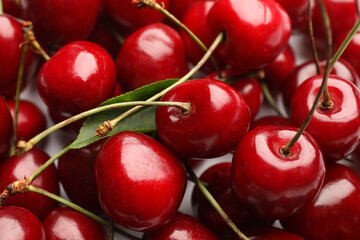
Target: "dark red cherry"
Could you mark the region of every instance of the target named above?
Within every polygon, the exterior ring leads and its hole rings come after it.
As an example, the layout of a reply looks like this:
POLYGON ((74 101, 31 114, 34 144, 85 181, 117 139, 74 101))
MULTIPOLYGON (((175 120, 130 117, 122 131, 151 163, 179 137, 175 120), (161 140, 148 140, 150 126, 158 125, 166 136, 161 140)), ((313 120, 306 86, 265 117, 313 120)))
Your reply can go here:
POLYGON ((337 164, 332 164, 327 166, 326 174, 324 184, 315 200, 305 206, 302 210, 290 217, 281 221, 282 225, 289 231, 299 234, 308 240, 336 240, 340 239, 355 240, 359 239, 360 233, 360 205, 358 204, 360 200, 360 181, 356 174, 347 167, 337 164))
MULTIPOLYGON (((360 62, 358 57, 360 52, 360 32, 357 32, 351 41, 342 55, 342 58, 349 62, 354 68, 359 75, 360 73, 360 62)), ((344 32, 338 36, 335 41, 336 50, 339 47, 346 37, 348 33, 349 32, 344 32)))
MULTIPOLYGON (((114 20, 118 23, 132 30, 136 30, 147 25, 163 21, 166 18, 163 14, 155 10, 148 8, 144 8, 138 9, 134 3, 130 0, 124 0, 120 1, 116 0, 104 0, 103 3, 106 11, 110 16, 114 20)), ((160 4, 164 4, 166 9, 169 4, 169 0, 162 0, 160 1, 156 1, 160 4)))
POLYGON ((218 80, 201 79, 183 83, 175 87, 162 97, 161 101, 189 102, 191 106, 190 112, 184 113, 181 109, 173 107, 158 107, 156 113, 156 125, 159 136, 166 146, 172 151, 181 156, 187 157, 211 158, 220 156, 230 152, 234 149, 237 143, 248 130, 250 122, 250 114, 249 109, 243 97, 234 89, 228 85, 218 80))
POLYGON ((171 221, 161 228, 152 232, 146 233, 143 239, 146 240, 185 240, 183 239, 190 240, 220 240, 217 236, 191 216, 178 212, 171 221))
POLYGON ((0 240, 45 240, 45 233, 42 225, 38 218, 32 213, 26 209, 20 207, 12 206, 6 206, 0 208, 0 240))
MULTIPOLYGON (((328 90, 333 106, 329 109, 323 109, 320 104, 316 109, 309 124, 306 129, 316 140, 325 156, 326 161, 336 161, 341 159, 351 153, 356 146, 360 138, 360 93, 358 89, 354 84, 335 75, 330 75, 328 82, 328 90)), ((293 126, 300 127, 310 111, 320 87, 323 77, 319 75, 309 79, 299 86, 291 100, 290 107, 291 114, 290 119, 293 126)))
POLYGON ((126 131, 117 134, 108 139, 101 148, 97 156, 95 167, 95 177, 101 205, 109 217, 115 222, 125 227, 138 231, 149 231, 160 227, 169 221, 176 213, 180 205, 185 191, 187 179, 185 170, 180 160, 157 141, 146 135, 139 133, 126 131))
POLYGON ((70 1, 54 0, 50 1, 44 0, 20 0, 20 4, 27 20, 33 21, 34 26, 34 30, 37 37, 48 45, 58 47, 74 41, 84 40, 90 33, 97 19, 100 9, 101 0, 74 0, 70 1))
POLYGON ((9 153, 10 148, 11 140, 13 136, 13 123, 11 114, 7 105, 4 99, 0 96, 0 162, 1 162, 7 158, 9 153))
MULTIPOLYGON (((25 153, 21 156, 14 156, 9 158, 0 165, 0 189, 4 190, 8 185, 15 181, 24 179, 24 177, 29 177, 50 158, 46 153, 38 149, 34 148, 25 153)), ((10 206, 21 206, 33 212, 41 221, 51 210, 57 206, 57 202, 45 196, 35 193, 27 192, 14 196, 10 196, 5 200, 5 205, 10 206)), ((57 195, 59 195, 59 183, 54 165, 51 165, 36 178, 32 184, 34 186, 45 190, 57 195)))
POLYGON ((3 12, 21 19, 23 18, 23 14, 20 7, 16 2, 17 1, 10 0, 0 0, 1 1, 2 1, 3 7, 3 12))
MULTIPOLYGON (((17 19, 9 15, 5 14, 1 14, 0 17, 0 83, 0 94, 7 97, 11 97, 15 95, 16 90, 17 78, 20 62, 22 51, 21 45, 24 41, 24 38, 22 34, 22 23, 17 19)), ((35 61, 33 51, 28 51, 26 58, 24 69, 24 75, 22 88, 25 86, 26 82, 32 78, 36 69, 37 61, 35 61)))
MULTIPOLYGON (((59 113, 49 108, 48 111, 48 113, 50 117, 55 124, 58 123, 59 123, 73 116, 74 115, 63 113, 59 113)), ((81 119, 79 120, 74 122, 60 129, 63 130, 65 133, 66 131, 74 133, 78 133, 82 126, 85 121, 85 119, 81 119)))
MULTIPOLYGON (((46 119, 44 114, 36 105, 29 101, 24 100, 20 100, 19 105, 18 119, 17 130, 17 140, 23 140, 27 141, 38 134, 46 129, 46 119)), ((11 113, 14 117, 15 110, 15 106, 16 100, 8 100, 7 103, 11 113)))
POLYGON ((123 92, 124 94, 124 90, 123 89, 117 81, 115 87, 112 97, 115 97, 122 94, 123 92))
POLYGON ((59 207, 50 212, 47 216, 43 222, 43 224, 47 240, 107 240, 106 234, 104 230, 101 225, 90 218, 75 210, 68 207, 59 207))
POLYGON ((236 148, 233 158, 232 171, 232 186, 235 192, 240 199, 253 206, 260 215, 267 218, 276 219, 284 218, 293 214, 315 198, 322 185, 325 173, 325 165, 323 155, 318 145, 311 135, 305 132, 302 135, 291 149, 291 155, 287 156, 281 153, 281 148, 287 144, 294 136, 298 130, 297 128, 285 126, 262 126, 254 129, 247 133, 236 148))
POLYGON ((204 0, 170 0, 170 3, 169 10, 173 15, 179 19, 182 19, 186 11, 193 5, 198 2, 206 1, 204 0))
POLYGON ((252 122, 251 125, 250 129, 253 129, 260 126, 270 125, 285 126, 291 126, 291 124, 290 119, 278 116, 266 116, 261 118, 260 118, 252 122))
POLYGON ((270 62, 284 50, 287 44, 291 31, 291 23, 288 15, 282 7, 276 1, 254 0, 242 1, 222 0, 218 0, 211 9, 207 20, 213 36, 225 30, 226 38, 223 45, 220 50, 224 61, 231 66, 240 70, 249 70, 258 68, 270 62))
MULTIPOLYGON (((305 240, 304 238, 298 235, 296 235, 281 229, 273 227, 263 227, 261 228, 256 228, 248 229, 244 230, 244 234, 248 237, 249 240, 305 240)), ((232 240, 236 240, 235 238, 232 240)))
MULTIPOLYGON (((308 24, 307 26, 308 20, 308 0, 294 0, 290 1, 286 0, 276 0, 286 11, 288 13, 291 20, 293 30, 303 31, 307 29, 308 29, 308 24)), ((311 4, 312 10, 314 6, 312 2, 311 4)))
POLYGON ((118 80, 121 86, 128 90, 133 90, 137 88, 154 82, 171 78, 179 78, 186 74, 188 70, 187 61, 186 63, 184 46, 179 34, 173 28, 161 23, 157 23, 141 28, 128 37, 120 50, 117 61, 118 80))
POLYGON ((48 106, 48 107, 57 112, 61 112, 75 114, 97 107, 100 103, 111 97, 114 90, 116 79, 116 71, 114 62, 109 54, 102 48, 96 44, 84 41, 73 42, 63 47, 48 61, 41 68, 37 78, 37 86, 41 97, 48 106))

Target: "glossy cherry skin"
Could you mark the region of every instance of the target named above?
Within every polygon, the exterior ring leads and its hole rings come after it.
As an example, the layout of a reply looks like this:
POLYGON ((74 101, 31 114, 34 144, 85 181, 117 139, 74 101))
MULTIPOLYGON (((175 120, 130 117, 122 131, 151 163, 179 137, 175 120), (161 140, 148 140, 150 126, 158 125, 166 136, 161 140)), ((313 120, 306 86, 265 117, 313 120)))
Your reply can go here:
POLYGON ((0 96, 0 162, 1 162, 7 158, 9 153, 10 148, 11 140, 13 136, 13 123, 11 114, 7 105, 4 99, 0 96))
POLYGON ((291 124, 290 119, 278 116, 266 116, 261 118, 260 118, 252 122, 251 125, 250 129, 253 129, 260 126, 270 125, 283 126, 291 126, 291 124))
POLYGON ((128 37, 121 48, 119 53, 117 62, 118 80, 121 86, 128 90, 133 90, 137 88, 154 82, 171 78, 179 78, 186 74, 188 70, 187 61, 186 63, 184 46, 179 34, 173 28, 161 23, 157 23, 141 28, 128 37))
POLYGON ((250 119, 250 114, 248 106, 243 98, 237 91, 221 81, 206 79, 201 79, 183 83, 175 87, 164 95, 161 101, 189 102, 191 106, 190 112, 184 114, 181 109, 173 107, 158 107, 156 113, 156 125, 159 136, 163 142, 170 150, 179 155, 185 157, 212 158, 223 155, 232 151, 238 142, 249 129, 250 119))
MULTIPOLYGON (((306 129, 316 140, 320 146, 326 160, 330 162, 340 160, 352 152, 359 141, 360 137, 360 93, 357 87, 348 81, 334 75, 330 75, 328 82, 328 89, 331 100, 334 104, 331 109, 322 109, 319 105, 316 109, 309 124, 306 129)), ((320 87, 323 76, 316 76, 309 79, 298 88, 291 100, 290 110, 291 114, 290 119, 293 126, 300 127, 310 111, 320 87)))
MULTIPOLYGON (((357 56, 359 56, 360 50, 360 32, 358 31, 350 42, 346 49, 342 55, 342 59, 344 59, 350 63, 354 68, 359 75, 360 73, 360 62, 357 56)), ((335 43, 336 49, 339 47, 346 37, 348 33, 346 32, 345 32, 341 34, 336 38, 335 43)))
MULTIPOLYGON (((46 129, 46 119, 44 114, 36 105, 29 101, 24 100, 20 100, 19 105, 17 133, 17 140, 23 140, 27 141, 38 134, 46 129)), ((14 100, 7 100, 7 104, 10 110, 12 117, 14 116, 15 111, 15 107, 16 101, 14 100)))
POLYGON ((169 10, 173 15, 179 19, 182 19, 187 10, 193 5, 197 3, 198 2, 207 1, 205 0, 171 0, 169 6, 170 9, 169 10))
MULTIPOLYGON (((307 29, 308 13, 308 0, 294 0, 290 1, 286 0, 276 0, 286 11, 291 19, 292 27, 293 30, 303 31, 307 29)), ((312 9, 314 5, 313 3, 312 3, 311 4, 312 9)))
POLYGON ((297 128, 285 126, 262 126, 254 129, 244 136, 237 147, 233 156, 232 173, 232 185, 233 189, 239 198, 254 207, 260 216, 272 219, 279 219, 287 217, 293 214, 315 198, 323 183, 325 172, 325 165, 323 155, 317 143, 308 133, 304 132, 292 148, 290 156, 286 156, 280 153, 282 147, 286 145, 292 138, 298 130, 297 128))
MULTIPOLYGON (((25 177, 29 177, 50 158, 46 153, 38 149, 33 148, 20 157, 16 156, 9 158, 0 165, 0 189, 4 190, 8 185, 17 180, 21 180, 25 177)), ((45 196, 35 193, 27 192, 14 196, 10 196, 5 200, 5 205, 10 206, 18 206, 23 207, 31 211, 41 220, 53 209, 57 206, 57 202, 45 196)), ((36 178, 32 184, 34 186, 45 190, 57 195, 59 195, 59 184, 55 168, 52 164, 36 178)))
MULTIPOLYGON (((18 71, 22 52, 22 48, 18 47, 25 41, 22 34, 22 23, 17 19, 9 15, 5 14, 1 14, 0 17, 0 73, 1 71, 0 80, 0 94, 7 97, 11 97, 15 95, 18 71)), ((36 69, 37 61, 35 61, 33 51, 28 51, 24 67, 24 76, 23 81, 22 88, 25 86, 26 82, 32 78, 36 69)))
POLYGON ((49 213, 45 219, 44 218, 43 224, 47 240, 107 240, 106 234, 104 230, 100 224, 96 222, 92 219, 77 211, 68 207, 58 207, 49 213))
MULTIPOLYGON (((273 227, 263 227, 261 228, 256 228, 248 229, 244 230, 244 234, 248 237, 249 240, 305 240, 304 238, 298 235, 296 235, 281 229, 273 227)), ((235 237, 234 240, 236 240, 235 237)))
POLYGON ((191 216, 178 212, 171 221, 161 228, 152 232, 146 233, 143 239, 146 240, 169 240, 167 239, 176 240, 220 240, 217 236, 191 216))
POLYGON ((109 217, 115 222, 127 228, 138 231, 150 231, 160 227, 169 221, 176 213, 182 200, 185 190, 187 181, 186 172, 180 160, 157 141, 146 135, 139 133, 126 131, 117 134, 108 139, 101 148, 98 153, 95 165, 95 177, 101 205, 109 217))
POLYGON ((61 112, 75 114, 97 107, 101 103, 111 97, 114 90, 116 79, 116 71, 114 62, 109 54, 102 48, 96 44, 84 41, 73 42, 63 47, 48 61, 41 68, 37 78, 37 86, 41 97, 48 107, 57 112, 61 112))
POLYGON ((291 32, 291 23, 289 17, 283 8, 275 1, 254 0, 244 1, 218 0, 214 5, 210 11, 208 17, 208 24, 214 37, 220 32, 226 31, 226 38, 223 45, 220 50, 222 55, 223 60, 231 66, 238 69, 247 70, 258 68, 270 62, 285 49, 291 32))
MULTIPOLYGON (((225 163, 217 164, 209 168, 201 175, 200 179, 207 184, 207 188, 215 199, 230 218, 235 223, 238 228, 243 229, 250 226, 255 226, 267 224, 270 225, 274 222, 270 220, 263 220, 258 217, 253 209, 247 204, 243 203, 239 203, 239 201, 231 188, 231 163, 225 163)), ((216 233, 222 235, 232 233, 232 231, 226 223, 200 191, 200 189, 195 186, 192 196, 192 205, 195 213, 203 224, 216 233)))
POLYGON ((340 239, 357 240, 360 236, 360 208, 359 204, 360 198, 360 180, 353 171, 346 167, 338 164, 332 164, 327 166, 327 170, 324 183, 318 195, 313 202, 305 206, 302 210, 290 217, 281 221, 285 229, 303 236, 308 240, 331 240, 340 239))
POLYGON ((0 240, 45 240, 45 233, 42 224, 36 216, 28 210, 20 207, 12 206, 6 206, 0 208, 0 240))
POLYGON ((74 203, 94 213, 101 213, 102 211, 98 198, 95 180, 95 162, 97 153, 103 141, 98 141, 84 148, 71 150, 59 158, 58 162, 57 173, 67 195, 74 203))
POLYGON ((21 10, 20 6, 17 5, 15 1, 11 0, 1 0, 3 5, 3 9, 4 13, 5 13, 9 14, 18 18, 23 18, 22 15, 23 15, 21 10))
MULTIPOLYGON (((155 10, 146 7, 139 9, 136 6, 132 1, 128 0, 123 1, 113 0, 104 0, 103 3, 106 11, 110 16, 114 20, 118 23, 129 29, 133 30, 133 31, 145 26, 162 21, 166 18, 163 14, 155 10)), ((161 1, 156 1, 160 4, 164 4, 166 9, 169 4, 169 0, 163 0, 161 1)))
POLYGON ((48 45, 58 47, 74 41, 84 40, 90 34, 99 14, 101 0, 74 0, 70 1, 54 0, 50 1, 44 0, 20 0, 20 4, 26 18, 34 23, 34 30, 37 37, 48 45))

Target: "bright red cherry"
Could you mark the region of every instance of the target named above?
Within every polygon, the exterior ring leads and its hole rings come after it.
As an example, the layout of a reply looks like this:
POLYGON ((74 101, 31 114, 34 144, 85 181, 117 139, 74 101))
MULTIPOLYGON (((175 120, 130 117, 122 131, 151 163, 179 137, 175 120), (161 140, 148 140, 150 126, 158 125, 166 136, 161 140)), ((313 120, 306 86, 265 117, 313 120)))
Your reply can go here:
POLYGON ((103 145, 97 156, 95 167, 95 177, 101 205, 109 217, 115 222, 125 227, 138 231, 149 231, 160 227, 169 221, 176 213, 180 205, 185 191, 187 179, 185 170, 180 160, 157 141, 146 135, 139 133, 126 131, 117 134, 108 139, 103 145))
MULTIPOLYGON (((296 235, 281 229, 273 227, 264 227, 260 228, 255 228, 244 230, 244 234, 248 237, 249 240, 305 240, 304 238, 298 235, 296 235)), ((232 240, 236 240, 235 238, 232 240)))
POLYGON ((225 31, 226 37, 223 45, 220 50, 224 61, 231 66, 240 70, 249 70, 258 68, 268 63, 274 59, 281 53, 286 46, 291 32, 291 23, 288 15, 282 7, 276 1, 254 0, 243 1, 223 0, 218 0, 211 9, 208 16, 208 25, 214 35, 216 35, 220 32, 225 31))
POLYGON ((53 46, 58 47, 74 41, 84 40, 90 33, 97 19, 100 9, 101 0, 74 0, 70 1, 54 0, 49 1, 45 0, 20 0, 20 4, 27 19, 33 22, 36 36, 47 44, 53 46))
POLYGON ((156 125, 159 136, 166 146, 172 151, 181 156, 187 157, 211 158, 220 156, 230 152, 234 149, 237 143, 248 130, 250 122, 250 114, 248 106, 242 96, 234 89, 228 85, 218 80, 202 79, 183 83, 175 87, 163 96, 162 101, 190 102, 191 109, 188 113, 184 113, 181 109, 173 107, 158 107, 156 113, 156 125))
POLYGON ((170 222, 161 228, 159 229, 145 234, 144 240, 185 240, 183 239, 190 240, 220 240, 217 236, 191 216, 178 212, 170 222))
POLYGON ((262 126, 254 129, 247 133, 236 148, 233 158, 232 169, 232 185, 235 192, 240 199, 253 206, 260 215, 267 218, 276 219, 284 218, 293 214, 315 198, 323 183, 325 172, 325 165, 323 156, 317 143, 308 133, 304 132, 292 148, 289 156, 285 155, 281 152, 281 148, 287 144, 294 136, 298 129, 293 127, 283 126, 262 126))
POLYGON ((20 207, 12 206, 6 206, 0 208, 0 240, 45 240, 45 233, 42 225, 38 218, 32 213, 26 209, 20 207))
MULTIPOLYGON (((23 140, 27 141, 38 134, 46 129, 46 119, 44 114, 36 105, 29 101, 24 100, 20 100, 19 105, 17 133, 17 140, 23 140)), ((8 100, 7 103, 11 113, 13 117, 15 113, 15 108, 16 100, 8 100)))
MULTIPOLYGON (((334 75, 330 75, 328 82, 328 91, 333 105, 330 109, 322 108, 320 103, 316 109, 309 124, 306 129, 316 140, 325 156, 326 161, 336 161, 341 159, 349 154, 353 151, 360 139, 360 93, 357 87, 350 82, 334 75)), ((322 76, 318 75, 309 79, 297 88, 291 100, 290 107, 291 114, 290 119, 293 126, 301 127, 311 109, 322 82, 322 76)))
MULTIPOLYGON (((360 62, 358 57, 357 57, 360 52, 360 32, 358 31, 353 38, 347 47, 342 56, 342 58, 348 61, 354 68, 359 75, 360 73, 360 62)), ((339 47, 346 37, 348 33, 349 32, 344 32, 338 36, 335 41, 336 50, 339 47)))
MULTIPOLYGON (((21 156, 14 156, 3 162, 0 166, 0 189, 4 190, 8 185, 15 181, 24 179, 24 177, 29 177, 50 158, 46 153, 38 149, 34 148, 25 153, 21 156)), ((35 193, 27 192, 14 196, 10 196, 5 200, 5 205, 10 206, 18 206, 23 207, 33 212, 41 221, 53 209, 57 206, 57 202, 45 196, 35 193)), ((51 165, 36 178, 32 184, 34 186, 45 190, 57 195, 59 195, 59 183, 54 165, 51 165)))
POLYGON ((354 240, 358 240, 360 235, 360 180, 353 171, 344 166, 336 164, 327 165, 325 180, 323 186, 314 201, 305 206, 302 210, 290 217, 281 221, 282 225, 289 231, 299 234, 308 240, 336 240, 341 239, 354 240))
POLYGON ((10 148, 11 140, 13 136, 13 123, 10 111, 4 99, 0 96, 0 162, 1 162, 7 158, 9 153, 10 148))
POLYGON ((44 229, 46 234, 46 239, 49 240, 107 240, 106 234, 104 230, 100 224, 96 222, 92 219, 86 216, 79 212, 68 207, 59 207, 50 212, 43 222, 44 229))
POLYGON ((290 119, 278 116, 266 116, 261 118, 260 118, 252 122, 251 125, 250 129, 253 129, 260 126, 269 125, 286 126, 291 126, 291 124, 290 119))
POLYGON ((179 78, 186 74, 188 70, 187 61, 186 63, 184 46, 179 34, 173 28, 161 23, 157 23, 141 28, 126 39, 124 44, 121 48, 119 53, 117 62, 118 80, 121 86, 128 90, 133 90, 137 88, 154 82, 171 78, 179 78))
MULTIPOLYGON (((276 0, 286 11, 288 13, 291 20, 292 25, 292 29, 295 30, 303 31, 307 29, 308 25, 307 26, 308 18, 308 0, 290 0, 292 1, 284 0, 276 0)), ((312 3, 311 4, 312 9, 314 5, 313 3, 312 3)))
POLYGON ((114 90, 116 79, 116 71, 114 62, 109 54, 102 48, 96 44, 84 41, 73 42, 63 47, 48 61, 42 67, 37 78, 37 86, 41 97, 48 106, 54 111, 75 114, 97 107, 100 103, 111 97, 114 90))

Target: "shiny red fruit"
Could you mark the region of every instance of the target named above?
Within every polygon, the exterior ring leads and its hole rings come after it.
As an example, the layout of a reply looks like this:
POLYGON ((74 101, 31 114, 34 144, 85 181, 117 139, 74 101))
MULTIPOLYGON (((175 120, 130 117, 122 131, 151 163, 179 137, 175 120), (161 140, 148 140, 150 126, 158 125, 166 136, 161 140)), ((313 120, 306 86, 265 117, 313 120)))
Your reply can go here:
POLYGON ((176 213, 180 205, 185 191, 187 179, 186 172, 179 159, 158 142, 150 137, 140 133, 124 131, 117 134, 108 139, 101 148, 97 156, 95 167, 95 177, 101 205, 109 217, 115 222, 125 227, 138 231, 148 231, 156 229, 162 226, 170 220, 176 213))
POLYGON ((287 217, 293 214, 315 198, 323 183, 325 172, 325 165, 323 156, 317 143, 308 133, 304 132, 292 148, 290 157, 281 153, 281 148, 287 144, 294 136, 298 130, 297 128, 284 126, 262 126, 254 129, 245 135, 237 147, 233 156, 232 175, 232 185, 235 192, 240 199, 253 206, 261 216, 272 219, 279 219, 287 217))
POLYGON ((179 78, 186 74, 188 70, 187 63, 185 57, 185 51, 184 46, 179 34, 173 28, 161 23, 156 23, 140 29, 128 37, 120 50, 117 61, 118 80, 121 86, 128 90, 133 90, 137 88, 154 82, 171 78, 179 78))
POLYGON ((260 126, 270 125, 283 126, 291 126, 291 124, 290 119, 278 116, 266 116, 261 118, 260 118, 252 122, 251 125, 250 129, 253 129, 260 126))
MULTIPOLYGON (((354 68, 359 75, 360 73, 360 61, 358 57, 360 53, 360 32, 358 31, 353 38, 347 47, 342 56, 342 58, 349 62, 354 68)), ((336 49, 340 46, 346 37, 348 33, 349 32, 345 32, 341 34, 336 38, 335 43, 336 49)))
POLYGON ((34 214, 27 210, 23 208, 14 206, 6 206, 0 208, 0 240, 45 240, 45 233, 42 224, 39 220, 34 214))
POLYGON ((3 9, 4 13, 6 13, 13 16, 21 19, 23 18, 22 16, 23 14, 20 7, 15 1, 11 0, 1 0, 1 1, 3 5, 3 9))
POLYGON ((4 99, 0 96, 0 162, 1 162, 7 158, 9 153, 10 148, 11 140, 13 136, 13 123, 11 114, 7 105, 4 99))
POLYGON ((238 142, 249 129, 250 121, 250 114, 248 106, 242 96, 234 89, 228 85, 218 80, 202 79, 183 83, 175 87, 163 96, 162 101, 190 102, 191 109, 188 113, 184 113, 181 109, 173 107, 158 107, 156 113, 156 125, 159 136, 166 146, 172 151, 181 156, 186 157, 213 158, 223 155, 232 151, 238 142))
POLYGON ((205 0, 170 0, 170 8, 169 10, 173 15, 179 19, 182 19, 183 16, 188 9, 193 5, 198 2, 207 1, 205 0))
MULTIPOLYGON (((244 234, 250 239, 248 240, 305 240, 304 238, 298 235, 296 235, 281 229, 273 227, 264 227, 260 228, 255 228, 244 230, 244 234)), ((232 240, 236 240, 235 238, 232 240)))
POLYGON ((63 47, 48 61, 42 67, 37 78, 37 86, 41 97, 49 108, 60 113, 63 112, 72 114, 76 114, 96 107, 101 103, 111 97, 114 90, 116 79, 116 71, 114 62, 109 54, 102 48, 96 44, 84 41, 73 42, 63 47))
POLYGON ((106 234, 104 230, 101 225, 90 218, 75 210, 68 207, 59 207, 50 212, 43 222, 44 229, 46 234, 46 240, 107 240, 106 234))
MULTIPOLYGON (((319 103, 306 130, 309 133, 315 138, 325 156, 326 161, 338 161, 352 152, 360 140, 360 93, 358 89, 354 84, 335 75, 330 75, 328 82, 328 90, 333 106, 329 109, 323 109, 319 103)), ((298 87, 291 100, 290 107, 291 114, 290 119, 293 126, 301 127, 311 109, 322 82, 322 76, 316 76, 309 79, 298 87)))
MULTIPOLYGON (((286 11, 288 13, 291 20, 293 30, 303 31, 307 29, 308 29, 308 0, 290 0, 292 1, 286 0, 276 0, 286 11)), ((311 0, 311 7, 313 8, 314 4, 311 0)))

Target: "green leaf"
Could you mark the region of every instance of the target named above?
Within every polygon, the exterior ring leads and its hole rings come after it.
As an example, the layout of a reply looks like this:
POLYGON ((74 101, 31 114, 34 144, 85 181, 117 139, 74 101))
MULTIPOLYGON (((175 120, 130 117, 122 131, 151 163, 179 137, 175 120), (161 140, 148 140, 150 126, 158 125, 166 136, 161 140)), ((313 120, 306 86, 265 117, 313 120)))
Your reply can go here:
MULTIPOLYGON (((123 108, 114 109, 98 113, 88 117, 81 129, 77 138, 70 146, 71 149, 78 149, 86 146, 100 139, 99 137, 95 136, 97 128, 103 123, 108 120, 112 120, 133 107, 121 107, 123 108)), ((156 130, 155 121, 155 113, 156 109, 155 105, 150 107, 145 107, 119 122, 114 128, 106 137, 109 137, 119 132, 128 130, 142 132, 151 132, 156 130)), ((139 88, 103 102, 100 106, 123 102, 138 101, 144 101, 175 83, 179 79, 170 79, 161 81, 139 88)))

